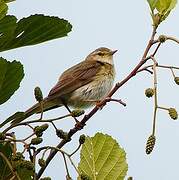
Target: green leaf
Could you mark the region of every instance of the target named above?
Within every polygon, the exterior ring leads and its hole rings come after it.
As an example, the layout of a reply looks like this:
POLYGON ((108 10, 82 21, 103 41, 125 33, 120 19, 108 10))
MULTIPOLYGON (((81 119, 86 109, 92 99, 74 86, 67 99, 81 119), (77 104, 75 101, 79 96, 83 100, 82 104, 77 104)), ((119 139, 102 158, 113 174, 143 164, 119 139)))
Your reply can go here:
POLYGON ((176 4, 177 4, 177 0, 171 0, 170 7, 169 5, 168 11, 170 11, 175 8, 176 4))
POLYGON ((167 13, 168 14, 175 6, 177 2, 177 0, 158 0, 157 5, 156 3, 156 8, 161 15, 165 15, 167 13))
POLYGON ((1 57, 0 60, 0 104, 2 104, 8 100, 14 93, 19 87, 21 81, 24 76, 23 65, 21 63, 14 60, 13 62, 10 62, 6 60, 1 57))
POLYGON ((80 155, 80 162, 78 168, 82 175, 90 177, 92 179, 104 179, 109 180, 107 179, 123 180, 126 175, 128 167, 126 161, 126 154, 125 152, 111 136, 102 134, 103 133, 97 133, 94 137, 90 138, 91 137, 87 137, 84 144, 83 143, 80 155))
POLYGON ((22 117, 22 120, 25 114, 24 112, 16 112, 16 113, 7 118, 4 122, 0 124, 0 128, 4 126, 6 124, 10 122, 15 119, 18 120, 20 120, 22 117))
POLYGON ((71 31, 72 27, 71 24, 67 21, 63 19, 61 19, 57 17, 53 17, 41 15, 36 14, 26 18, 24 18, 17 22, 17 20, 15 16, 5 16, 0 22, 0 51, 3 51, 15 48, 26 46, 33 45, 44 42, 50 40, 63 37, 68 35, 67 34, 71 31))
POLYGON ((159 1, 157 0, 147 0, 151 10, 153 12, 156 6, 156 3, 159 1))
POLYGON ((14 1, 16 0, 3 0, 7 3, 14 1))
MULTIPOLYGON (((4 158, 0 155, 0 175, 1 179, 5 179, 3 180, 9 179, 9 175, 12 174, 10 169, 8 165, 7 164, 7 163, 4 158)), ((10 158, 12 154, 12 147, 10 146, 13 146, 9 143, 0 143, 0 151, 10 162, 10 158)))
POLYGON ((6 16, 8 9, 8 5, 7 7, 6 3, 2 0, 0 2, 0 20, 4 18, 6 16))

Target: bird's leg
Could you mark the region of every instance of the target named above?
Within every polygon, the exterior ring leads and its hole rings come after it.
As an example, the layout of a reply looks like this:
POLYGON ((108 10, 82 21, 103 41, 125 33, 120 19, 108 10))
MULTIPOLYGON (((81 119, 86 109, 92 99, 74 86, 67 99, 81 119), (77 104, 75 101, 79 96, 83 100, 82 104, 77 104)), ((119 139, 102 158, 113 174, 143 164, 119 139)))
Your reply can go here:
MULTIPOLYGON (((64 105, 66 109, 67 109, 69 113, 73 113, 72 112, 69 107, 65 104, 64 105)), ((76 123, 79 122, 76 117, 73 117, 76 123)))
POLYGON ((43 116, 43 101, 41 101, 40 103, 39 101, 40 107, 40 112, 41 110, 40 114, 41 113, 39 121, 40 120, 42 120, 43 116))
MULTIPOLYGON (((73 116, 73 117, 75 121, 76 122, 75 127, 80 130, 85 126, 83 125, 82 125, 80 121, 78 121, 76 117, 73 116)), ((64 105, 66 109, 67 109, 69 113, 72 113, 69 107, 65 104, 64 105)))
MULTIPOLYGON (((78 121, 76 117, 73 116, 74 119, 76 123, 75 127, 79 128, 77 129, 82 129, 83 127, 83 126, 80 121, 78 121)), ((62 102, 65 107, 68 111, 69 113, 73 113, 72 112, 65 101, 62 99, 61 100, 62 102)))

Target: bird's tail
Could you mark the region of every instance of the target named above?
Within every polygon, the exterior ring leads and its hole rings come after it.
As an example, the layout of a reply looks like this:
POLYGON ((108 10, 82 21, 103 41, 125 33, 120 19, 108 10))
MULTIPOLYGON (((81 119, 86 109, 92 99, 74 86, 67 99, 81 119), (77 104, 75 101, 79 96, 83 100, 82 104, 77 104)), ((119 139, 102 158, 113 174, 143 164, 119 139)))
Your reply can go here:
MULTIPOLYGON (((39 113, 41 113, 42 111, 42 107, 41 109, 40 103, 37 103, 23 113, 22 116, 20 116, 16 118, 14 118, 12 122, 11 123, 11 124, 15 124, 20 122, 26 119, 34 114, 39 113)), ((55 101, 50 100, 47 98, 45 98, 42 102, 43 112, 48 110, 56 108, 60 106, 61 105, 57 105, 57 103, 53 102, 55 101)))

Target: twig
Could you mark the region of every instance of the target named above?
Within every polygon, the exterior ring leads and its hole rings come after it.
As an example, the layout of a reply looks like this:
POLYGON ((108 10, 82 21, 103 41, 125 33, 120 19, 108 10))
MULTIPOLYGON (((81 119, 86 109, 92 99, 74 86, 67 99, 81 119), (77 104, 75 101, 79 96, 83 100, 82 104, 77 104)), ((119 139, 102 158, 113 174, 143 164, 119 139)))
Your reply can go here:
POLYGON ((173 78, 175 78, 175 76, 174 72, 172 68, 170 68, 173 78))
POLYGON ((151 56, 151 57, 154 62, 153 66, 154 76, 153 75, 154 79, 154 109, 153 118, 153 122, 152 135, 155 135, 156 123, 156 117, 158 105, 157 98, 157 77, 156 68, 157 62, 153 56, 151 56))
POLYGON ((26 148, 28 145, 27 143, 22 140, 15 139, 7 138, 5 139, 9 139, 7 140, 14 142, 19 142, 23 143, 26 148))
POLYGON ((33 133, 27 137, 21 140, 24 141, 25 141, 35 135, 35 133, 33 133))
POLYGON ((154 57, 158 50, 161 45, 161 44, 160 42, 157 46, 157 47, 151 56, 152 57, 154 57))
POLYGON ((106 100, 106 102, 111 102, 111 101, 120 103, 121 105, 126 106, 126 103, 124 102, 120 99, 116 99, 109 97, 107 97, 106 100))
POLYGON ((50 123, 54 121, 60 120, 67 117, 71 116, 71 114, 66 114, 68 115, 61 116, 57 118, 50 119, 44 120, 38 120, 40 119, 36 120, 33 120, 20 123, 14 124, 5 129, 3 132, 4 133, 8 132, 9 130, 15 127, 22 126, 22 125, 27 126, 29 126, 29 124, 34 123, 40 123, 49 122, 50 123))
MULTIPOLYGON (((70 154, 69 154, 63 150, 56 147, 50 146, 46 146, 42 147, 38 149, 37 148, 36 155, 42 151, 42 150, 46 149, 50 150, 48 149, 55 150, 57 151, 55 152, 59 152, 67 156, 69 159, 72 165, 78 174, 80 175, 80 173, 72 160, 71 157, 74 153, 70 154)), ((37 178, 40 178, 38 176, 37 174, 37 178)), ((47 163, 47 160, 46 161, 47 163)))
POLYGON ((38 120, 42 120, 43 116, 43 109, 44 111, 43 105, 43 101, 41 101, 39 102, 41 111, 40 119, 38 120))
POLYGON ((158 106, 159 109, 166 110, 167 110, 168 112, 169 108, 165 108, 165 107, 158 106))
POLYGON ((61 152, 61 153, 63 157, 66 171, 68 177, 70 177, 69 170, 68 169, 67 162, 65 156, 63 152, 61 152))
POLYGON ((170 36, 166 36, 166 40, 171 40, 179 44, 179 40, 175 38, 170 36))
MULTIPOLYGON (((169 66, 165 65, 161 65, 157 64, 158 69, 159 68, 164 68, 168 69, 172 70, 170 69, 175 69, 179 70, 179 67, 173 66, 171 66, 167 65, 169 66)), ((149 68, 152 68, 154 66, 152 65, 147 65, 149 66, 144 66, 144 67, 139 69, 137 72, 137 73, 145 70, 149 68)), ((152 73, 153 73, 153 72, 152 71, 152 73)))
POLYGON ((72 156, 80 149, 81 145, 82 144, 79 144, 75 151, 68 155, 71 157, 72 156))
POLYGON ((154 74, 152 73, 154 72, 148 69, 150 67, 146 67, 139 69, 137 72, 137 73, 145 71, 149 72, 150 74, 154 74))

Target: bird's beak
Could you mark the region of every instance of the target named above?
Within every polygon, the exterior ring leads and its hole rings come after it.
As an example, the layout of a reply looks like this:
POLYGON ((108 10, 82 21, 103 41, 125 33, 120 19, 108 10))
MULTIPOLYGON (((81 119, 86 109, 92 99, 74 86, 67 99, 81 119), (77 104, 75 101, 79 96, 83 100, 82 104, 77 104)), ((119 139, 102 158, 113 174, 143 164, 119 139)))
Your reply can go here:
POLYGON ((111 51, 111 55, 115 54, 118 50, 113 50, 115 51, 111 51))

